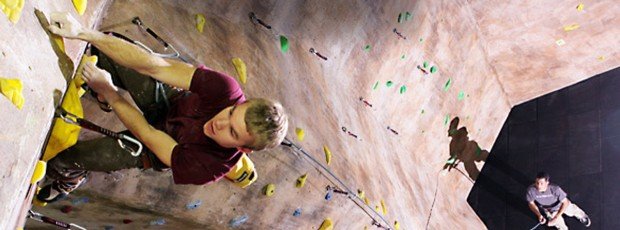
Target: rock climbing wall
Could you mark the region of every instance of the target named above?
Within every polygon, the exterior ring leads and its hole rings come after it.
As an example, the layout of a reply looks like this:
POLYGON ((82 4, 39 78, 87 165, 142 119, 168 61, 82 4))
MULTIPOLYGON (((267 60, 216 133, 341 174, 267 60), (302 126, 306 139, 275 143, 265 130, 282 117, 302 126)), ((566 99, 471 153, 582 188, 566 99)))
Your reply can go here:
POLYGON ((0 99, 0 121, 2 125, 0 129, 0 154, 3 158, 0 162, 0 173, 2 177, 0 181, 0 229, 13 229, 19 219, 23 219, 30 201, 24 201, 29 189, 29 185, 34 166, 39 157, 51 123, 53 114, 53 96, 55 91, 64 92, 66 88, 66 79, 70 78, 75 67, 74 63, 80 55, 85 44, 73 41, 65 41, 65 52, 61 52, 45 31, 43 25, 48 23, 46 18, 53 11, 68 11, 75 15, 79 21, 87 25, 94 25, 101 16, 102 11, 110 1, 104 0, 91 0, 89 4, 90 10, 79 16, 70 1, 39 1, 1 0, 0 4, 2 11, 0 15, 0 73, 3 95, 0 99), (19 84, 8 84, 7 78, 21 83, 21 89, 10 90, 10 86, 19 84), (20 99, 10 100, 11 96, 15 98, 23 98, 23 103, 18 107, 20 99), (36 9, 40 10, 39 14, 35 13, 36 9))
POLYGON ((479 26, 480 36, 486 40, 487 57, 504 88, 510 102, 513 106, 580 81, 618 66, 619 54, 618 49, 620 42, 616 37, 619 32, 620 17, 617 16, 620 11, 620 6, 609 1, 581 1, 575 0, 558 2, 554 1, 508 1, 494 0, 492 1, 468 1, 473 15, 479 26))
MULTIPOLYGON (((326 185, 344 188, 303 156, 284 146, 250 155, 257 167, 259 178, 252 186, 242 189, 224 180, 208 186, 173 185, 170 173, 133 170, 93 175, 81 194, 54 206, 37 209, 91 228, 134 228, 155 225, 172 229, 178 219, 216 229, 235 227, 246 229, 317 229, 324 219, 331 218, 336 229, 359 229, 372 226, 371 215, 383 226, 394 228, 396 220, 401 229, 483 229, 484 225, 466 202, 467 195, 512 106, 521 102, 576 82, 619 65, 617 40, 612 39, 618 32, 618 7, 611 1, 584 2, 583 10, 576 9, 580 2, 532 1, 498 2, 492 5, 482 1, 369 1, 248 1, 238 2, 188 1, 116 1, 109 8, 100 28, 125 34, 162 52, 167 52, 153 39, 130 22, 136 16, 163 38, 177 48, 187 61, 238 76, 230 59, 239 58, 247 65, 247 82, 242 87, 249 97, 269 97, 281 101, 291 116, 288 137, 325 165, 324 145, 333 153, 328 168, 350 189, 364 191, 370 208, 361 209, 344 195, 334 192, 326 199, 326 185), (121 204, 141 211, 123 213, 109 212, 95 219, 86 210, 115 209, 121 204), (196 30, 196 14, 205 15, 204 32, 196 30), (64 205, 79 206, 69 216, 57 212, 64 205), (269 198, 261 190, 268 184, 275 184, 275 194, 269 198), (297 189, 294 182, 303 174, 308 175, 305 186, 297 189), (266 25, 252 23, 248 15, 251 11, 266 25), (89 202, 73 203, 81 196, 92 197, 89 202), (302 141, 295 132, 297 128, 305 134, 302 141)), ((103 115, 84 98, 87 117, 114 129, 122 129, 110 114, 103 115)))

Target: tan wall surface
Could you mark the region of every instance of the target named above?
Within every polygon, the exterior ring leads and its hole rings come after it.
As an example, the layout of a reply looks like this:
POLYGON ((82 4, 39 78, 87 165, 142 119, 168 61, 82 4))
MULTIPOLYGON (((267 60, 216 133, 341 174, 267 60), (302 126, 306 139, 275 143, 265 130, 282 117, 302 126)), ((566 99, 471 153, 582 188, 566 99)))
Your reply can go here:
MULTIPOLYGON (((71 60, 75 61, 84 47, 84 43, 73 41, 66 41, 66 55, 57 55, 54 51, 49 38, 35 14, 35 9, 40 9, 49 19, 49 13, 57 11, 69 11, 77 15, 70 1, 55 2, 47 1, 25 1, 21 16, 16 24, 11 23, 4 14, 0 14, 0 78, 19 78, 23 85, 23 95, 26 101, 21 111, 2 95, 0 101, 0 120, 2 124, 0 130, 0 172, 2 176, 0 184, 0 229, 11 228, 18 219, 23 218, 20 208, 26 195, 34 164, 38 158, 52 120, 53 112, 53 90, 65 91, 66 83, 64 75, 71 77, 73 66, 71 60)), ((100 16, 101 10, 108 1, 102 0, 90 1, 92 9, 82 16, 76 17, 85 24, 93 25, 100 16)))
MULTIPOLYGON (((336 1, 172 1, 116 0, 103 19, 102 30, 114 30, 154 46, 153 39, 140 33, 130 20, 137 16, 190 60, 236 76, 231 60, 234 56, 243 59, 248 66, 248 83, 242 87, 249 97, 268 97, 280 100, 290 113, 289 137, 294 138, 294 127, 305 129, 306 140, 297 142, 317 159, 323 159, 322 145, 328 145, 334 155, 330 169, 352 188, 365 190, 373 208, 382 198, 389 208, 385 218, 392 224, 397 219, 403 229, 424 229, 428 222, 428 229, 483 229, 484 225, 465 201, 472 186, 471 173, 460 164, 455 170, 442 170, 451 152, 475 141, 484 150, 490 150, 512 106, 617 66, 619 49, 612 38, 618 34, 618 8, 609 1, 586 2, 585 13, 574 10, 576 4, 547 1, 538 5, 530 1, 513 3, 473 1, 336 1), (448 137, 449 120, 458 117, 469 134, 459 143, 448 137), (204 13, 207 18, 204 34, 198 33, 193 25, 195 13, 204 13), (251 23, 247 17, 250 11, 273 27, 272 32, 251 23), (425 76, 416 67, 426 61, 438 67, 439 72, 425 76), (287 53, 280 52, 276 35, 286 35, 292 45, 287 53), (562 26, 573 21, 581 24, 581 28, 565 33, 562 26), (413 18, 397 24, 397 14, 409 11, 413 18), (364 140, 356 140, 339 130, 343 125, 364 140), (307 51, 311 47, 329 58, 325 62, 307 51), (365 107, 358 99, 361 95, 373 104, 372 109, 365 107), (408 40, 399 39, 392 31, 396 27, 408 40), (564 38, 567 44, 558 48, 555 37, 564 38), (406 84, 407 90, 402 96, 397 89, 406 84), (396 135, 387 130, 388 125, 400 133, 396 135), (390 89, 384 85, 389 80, 395 83, 390 89), (362 50, 367 43, 373 47, 369 51, 362 50), (607 56, 603 62, 596 59, 601 55, 607 56), (452 87, 443 90, 449 79, 452 87), (371 89, 378 80, 380 86, 375 90, 371 89), (457 99, 462 91, 464 100, 457 99)), ((143 212, 125 213, 106 212, 103 216, 91 217, 92 211, 125 206, 157 212, 151 217, 170 216, 178 217, 160 228, 180 228, 177 221, 183 220, 217 229, 227 227, 230 219, 246 214, 250 217, 241 229, 317 229, 324 217, 334 219, 336 229, 362 229, 372 221, 346 197, 335 194, 331 201, 324 201, 325 186, 331 184, 305 160, 283 146, 272 150, 251 154, 259 173, 259 180, 245 191, 225 181, 206 186, 173 185, 170 173, 130 170, 112 174, 94 174, 81 192, 106 199, 81 205, 79 210, 64 216, 52 210, 71 201, 40 209, 87 227, 100 228, 106 225, 129 229, 149 226, 143 212), (276 193, 271 199, 260 195, 260 189, 269 182, 277 185, 276 193), (296 178, 305 173, 310 176, 305 188, 294 188, 296 178), (185 204, 201 199, 203 205, 193 210, 186 210, 185 204), (291 214, 298 207, 304 210, 299 218, 291 214), (123 218, 135 219, 134 223, 127 225, 120 223, 123 218)), ((111 114, 104 115, 85 97, 86 118, 122 130, 111 114)), ((478 170, 484 162, 476 162, 478 170)))

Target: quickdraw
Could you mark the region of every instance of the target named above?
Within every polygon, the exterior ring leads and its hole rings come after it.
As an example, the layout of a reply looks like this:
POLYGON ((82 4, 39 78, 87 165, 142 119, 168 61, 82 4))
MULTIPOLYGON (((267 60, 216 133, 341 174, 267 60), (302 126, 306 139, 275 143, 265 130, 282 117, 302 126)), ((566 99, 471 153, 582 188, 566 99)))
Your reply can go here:
POLYGON ((86 230, 86 229, 80 226, 73 223, 67 223, 53 219, 36 212, 29 210, 27 216, 27 218, 33 219, 33 220, 54 225, 58 227, 66 229, 71 229, 73 226, 75 229, 86 230))
POLYGON ((87 120, 81 118, 73 114, 68 112, 61 107, 58 107, 55 112, 55 116, 61 119, 67 123, 77 125, 84 128, 100 133, 113 138, 117 139, 119 146, 128 151, 132 156, 136 157, 140 155, 142 151, 143 147, 142 143, 135 139, 127 135, 121 133, 117 133, 99 126, 87 120))

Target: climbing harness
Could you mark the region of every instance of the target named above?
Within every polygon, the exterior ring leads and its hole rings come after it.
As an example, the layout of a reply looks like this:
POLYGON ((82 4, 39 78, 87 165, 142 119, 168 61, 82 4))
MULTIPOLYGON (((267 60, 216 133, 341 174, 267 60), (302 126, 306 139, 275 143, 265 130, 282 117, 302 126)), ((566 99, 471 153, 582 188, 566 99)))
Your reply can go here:
POLYGON ((121 133, 117 133, 99 126, 87 120, 81 118, 73 114, 68 112, 61 107, 58 107, 55 112, 55 116, 61 119, 67 123, 77 125, 84 128, 94 131, 98 132, 107 136, 117 139, 119 146, 128 151, 131 155, 135 157, 139 156, 142 151, 143 147, 142 143, 131 137, 127 135, 121 133))
POLYGON ((321 174, 333 184, 337 187, 328 186, 327 188, 328 192, 331 191, 343 194, 346 194, 348 198, 368 215, 373 221, 373 225, 382 228, 389 230, 393 229, 385 218, 376 211, 369 206, 359 197, 341 180, 330 170, 309 154, 303 149, 299 146, 287 138, 280 144, 291 148, 295 154, 299 155, 302 154, 313 163, 315 164, 314 167, 318 170, 322 169, 325 172, 331 176, 331 178, 325 175, 326 174, 321 174), (383 223, 384 221, 385 225, 382 224, 377 221, 377 216, 383 223), (339 189, 338 185, 345 189, 339 189), (332 178, 336 180, 336 182, 333 181, 332 178))
POLYGON ((75 229, 86 230, 86 229, 80 226, 73 223, 68 223, 56 220, 38 213, 31 210, 29 210, 27 216, 27 218, 33 219, 33 220, 37 221, 54 225, 61 228, 68 229, 72 229, 72 227, 75 229))

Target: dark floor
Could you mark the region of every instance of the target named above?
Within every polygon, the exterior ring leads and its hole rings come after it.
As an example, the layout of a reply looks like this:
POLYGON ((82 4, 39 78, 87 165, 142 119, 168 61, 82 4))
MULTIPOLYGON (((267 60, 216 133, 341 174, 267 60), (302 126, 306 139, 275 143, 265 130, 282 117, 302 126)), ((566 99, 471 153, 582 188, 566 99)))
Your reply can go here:
MULTIPOLYGON (((513 108, 468 198, 468 202, 489 229, 530 229, 536 225, 535 215, 528 209, 524 196, 525 188, 532 183, 537 172, 545 171, 551 174, 551 182, 559 185, 567 192, 570 199, 590 215, 592 222, 590 229, 620 229, 620 67, 577 84, 543 96, 513 108)), ((565 218, 570 229, 584 229, 583 225, 573 218, 565 218)))

